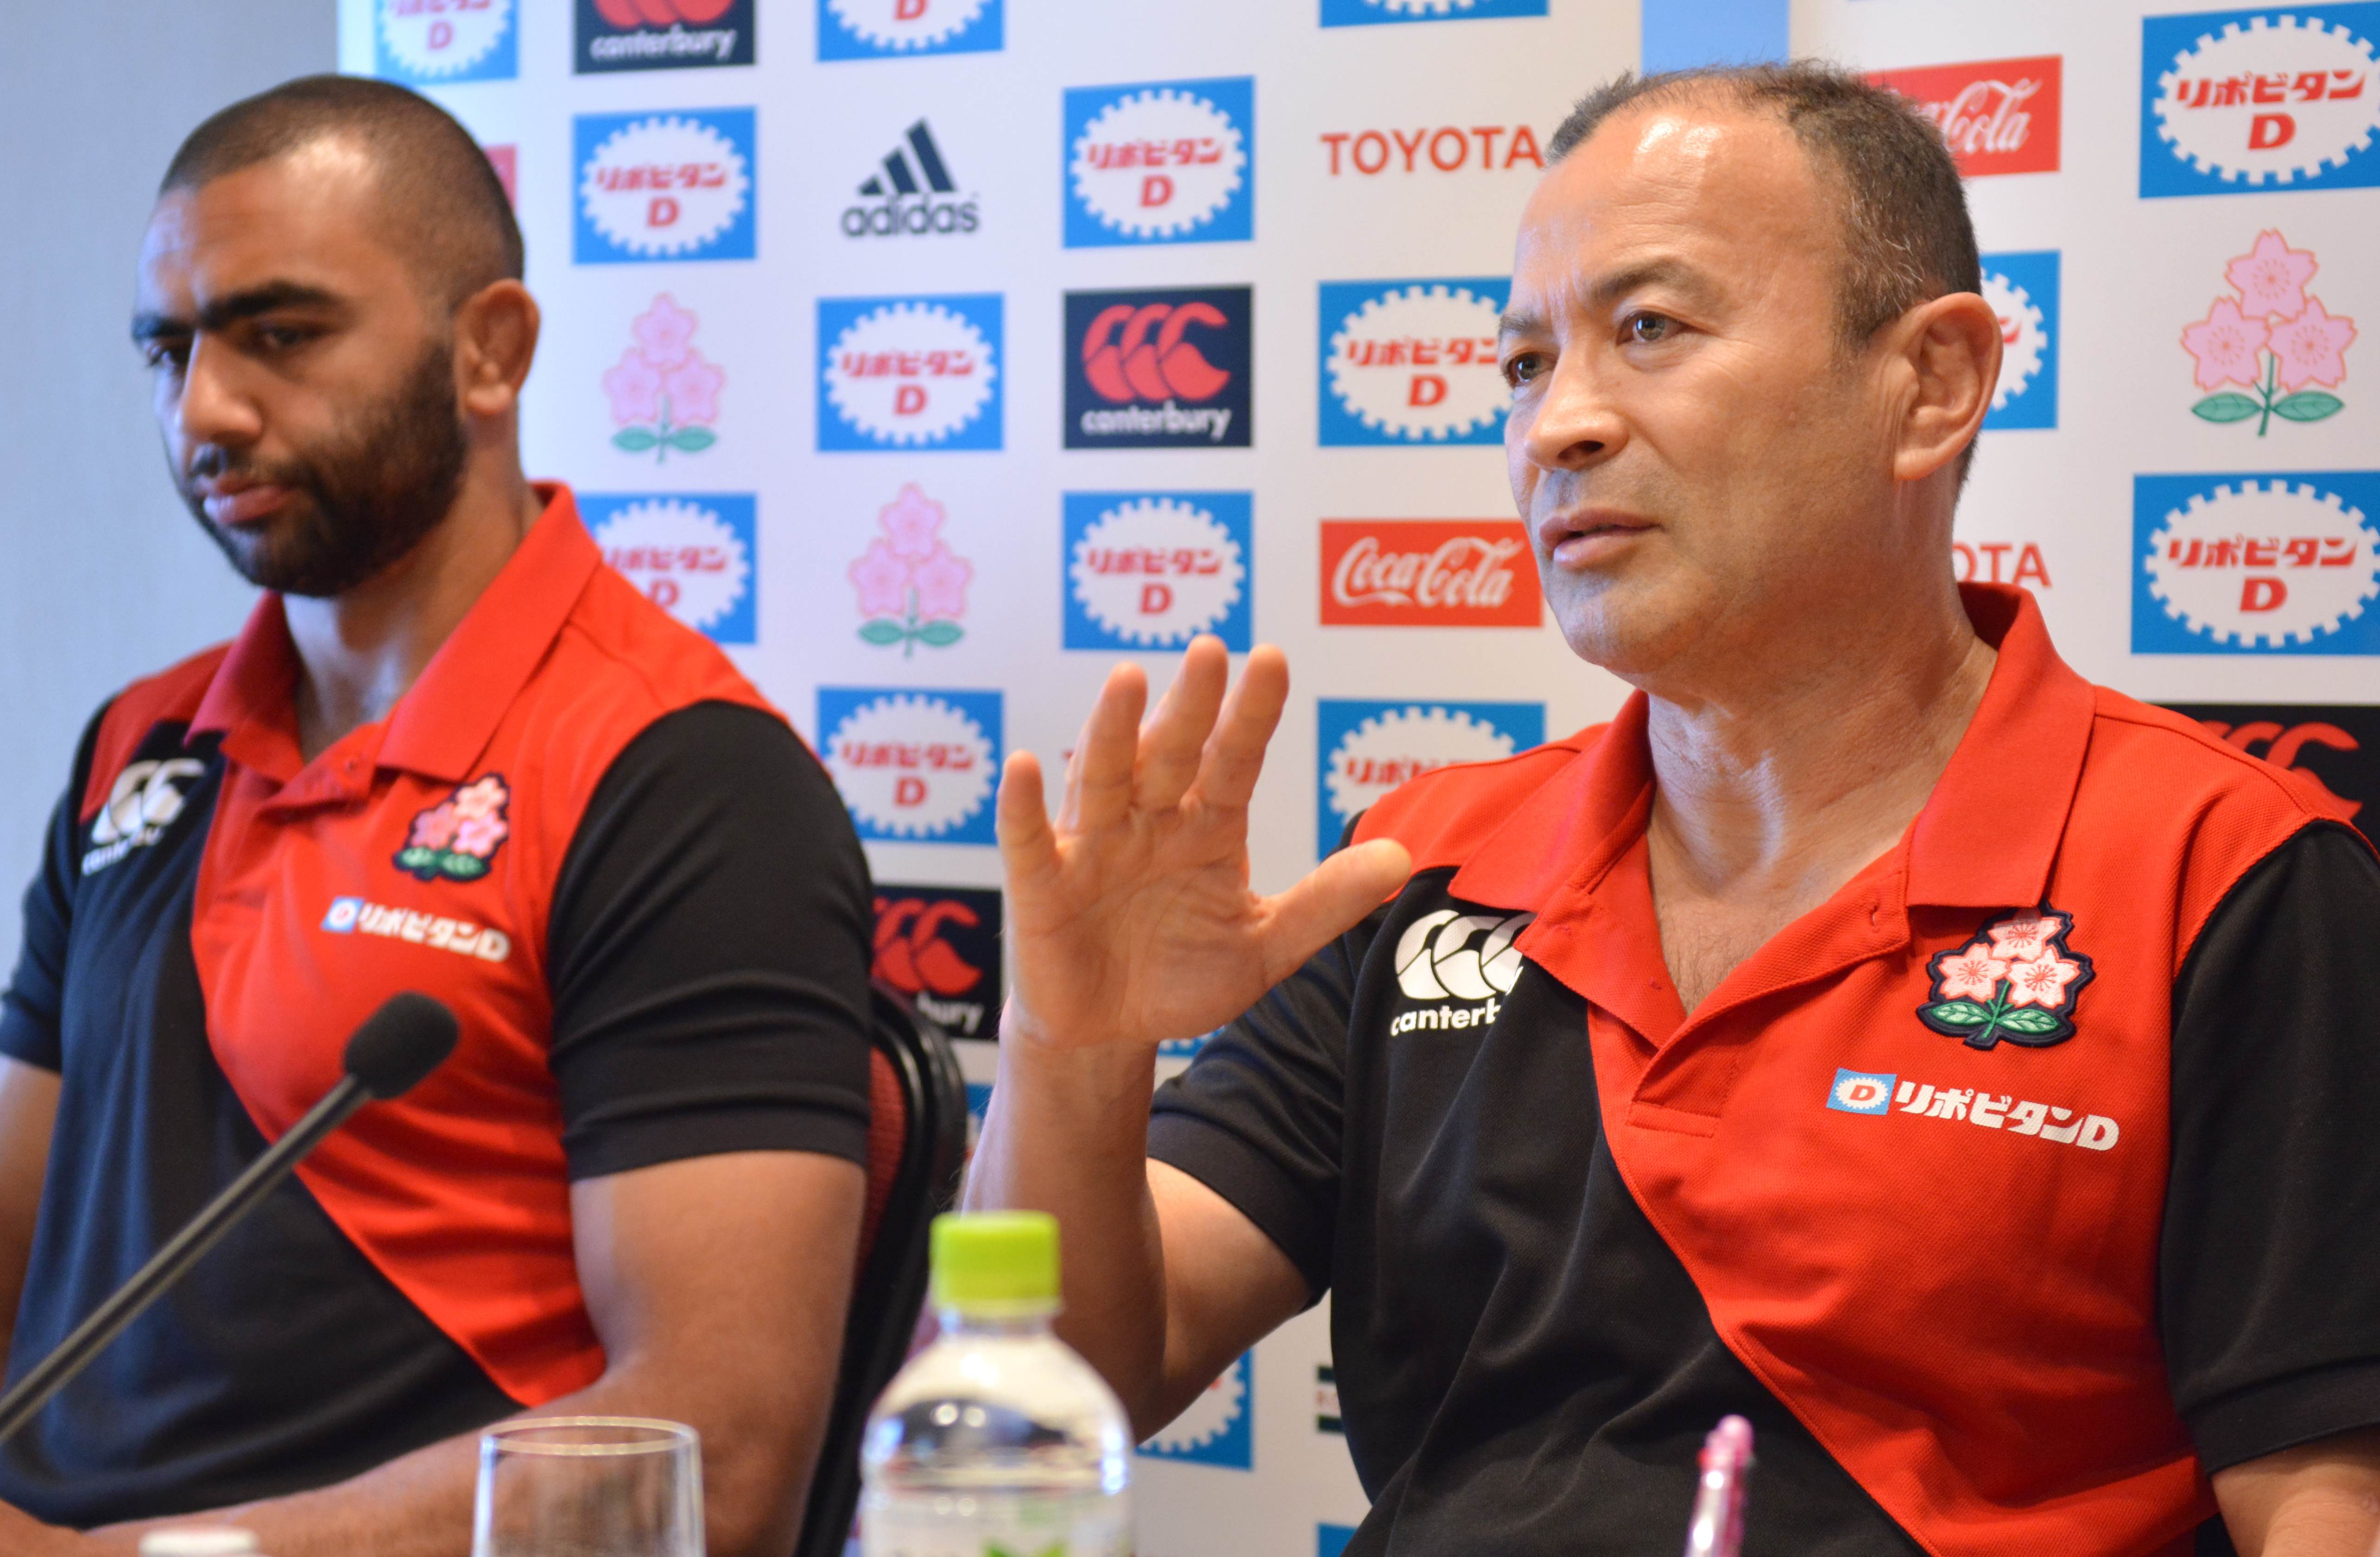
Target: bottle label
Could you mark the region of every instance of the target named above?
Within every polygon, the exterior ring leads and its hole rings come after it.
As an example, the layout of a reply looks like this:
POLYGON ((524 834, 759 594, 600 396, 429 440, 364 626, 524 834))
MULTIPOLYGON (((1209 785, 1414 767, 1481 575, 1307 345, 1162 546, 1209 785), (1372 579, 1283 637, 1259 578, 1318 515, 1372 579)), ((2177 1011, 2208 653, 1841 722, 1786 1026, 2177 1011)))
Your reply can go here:
POLYGON ((1124 1495, 1035 1496, 946 1492, 868 1495, 861 1517, 862 1557, 1131 1557, 1131 1526, 1128 1500, 1124 1495))

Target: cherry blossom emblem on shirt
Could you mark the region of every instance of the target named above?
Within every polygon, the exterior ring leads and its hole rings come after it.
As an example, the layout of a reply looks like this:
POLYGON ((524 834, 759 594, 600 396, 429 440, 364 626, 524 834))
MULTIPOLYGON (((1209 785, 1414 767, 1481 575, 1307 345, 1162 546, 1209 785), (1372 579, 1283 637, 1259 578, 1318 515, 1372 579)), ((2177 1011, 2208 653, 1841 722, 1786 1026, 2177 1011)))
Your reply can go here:
POLYGON ((445 800, 415 814, 406 844, 394 858, 398 868, 422 881, 474 882, 489 872, 495 853, 508 835, 509 789, 501 774, 490 772, 457 787, 445 800))
POLYGON ((2015 913, 1990 922, 1966 945, 1937 954, 1927 965, 1932 980, 1929 1001, 1916 1011, 1920 1020, 1934 1031, 1961 1039, 1970 1046, 1988 1050, 2002 1040, 2037 1048, 2064 1041, 2077 1031, 2071 1016, 2080 992, 2095 977, 2091 958, 2066 946, 2072 917, 2049 907, 2015 913))

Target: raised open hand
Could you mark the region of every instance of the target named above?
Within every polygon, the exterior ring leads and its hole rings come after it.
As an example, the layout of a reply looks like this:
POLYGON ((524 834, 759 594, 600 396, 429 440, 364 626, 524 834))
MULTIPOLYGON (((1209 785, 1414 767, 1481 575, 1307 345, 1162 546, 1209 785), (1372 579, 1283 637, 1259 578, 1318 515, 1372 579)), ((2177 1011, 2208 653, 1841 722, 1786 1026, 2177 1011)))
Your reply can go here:
POLYGON ((1204 1033, 1238 1015, 1320 946, 1374 908, 1402 882, 1410 864, 1402 846, 1383 839, 1341 851, 1287 891, 1261 899, 1251 891, 1245 810, 1289 689, 1286 661, 1275 647, 1258 646, 1227 700, 1228 656, 1220 639, 1202 636, 1188 648, 1178 676, 1144 726, 1147 678, 1136 664, 1119 665, 1109 677, 1077 742, 1058 817, 1047 816, 1039 762, 1028 752, 1013 753, 1003 772, 997 809, 1015 978, 1008 1031, 1053 1045, 1151 1044, 1204 1033))

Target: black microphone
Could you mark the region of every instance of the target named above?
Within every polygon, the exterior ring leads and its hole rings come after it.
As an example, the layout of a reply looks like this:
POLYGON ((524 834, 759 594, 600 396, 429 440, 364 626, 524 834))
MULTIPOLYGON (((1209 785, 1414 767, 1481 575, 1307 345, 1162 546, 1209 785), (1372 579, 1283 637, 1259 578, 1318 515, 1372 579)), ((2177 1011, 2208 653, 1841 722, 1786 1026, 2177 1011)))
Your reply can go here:
POLYGON ((423 1079, 451 1054, 459 1038, 458 1021, 445 1004, 410 991, 391 997, 353 1033, 344 1052, 345 1076, 327 1094, 73 1332, 0 1399, 0 1441, 14 1434, 131 1321, 155 1301, 256 1206, 314 1149, 368 1101, 396 1098, 423 1079))

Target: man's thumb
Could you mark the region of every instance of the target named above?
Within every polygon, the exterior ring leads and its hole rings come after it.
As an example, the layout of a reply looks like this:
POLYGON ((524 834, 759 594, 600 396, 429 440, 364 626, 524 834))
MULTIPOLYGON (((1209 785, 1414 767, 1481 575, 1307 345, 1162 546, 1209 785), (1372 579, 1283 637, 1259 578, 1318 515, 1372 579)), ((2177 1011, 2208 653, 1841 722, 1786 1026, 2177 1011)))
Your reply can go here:
POLYGON ((1411 873, 1411 857, 1403 845, 1391 839, 1377 839, 1337 851, 1302 881, 1269 901, 1265 958, 1269 983, 1280 981, 1328 941, 1347 931, 1396 892, 1411 873))

